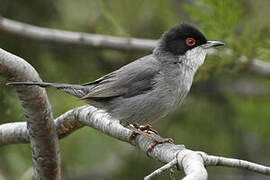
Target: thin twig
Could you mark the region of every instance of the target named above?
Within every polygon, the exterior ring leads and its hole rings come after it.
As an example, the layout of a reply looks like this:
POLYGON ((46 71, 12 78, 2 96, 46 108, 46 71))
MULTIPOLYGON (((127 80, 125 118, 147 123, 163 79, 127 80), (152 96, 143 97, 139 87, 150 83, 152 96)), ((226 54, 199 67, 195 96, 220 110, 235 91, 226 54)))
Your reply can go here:
POLYGON ((270 175, 270 167, 269 167, 251 162, 243 160, 231 158, 220 157, 218 156, 208 155, 205 157, 205 165, 208 166, 222 166, 231 167, 235 168, 235 167, 244 169, 266 175, 270 175))
POLYGON ((145 177, 144 176, 144 180, 149 180, 153 178, 155 176, 159 175, 166 170, 170 169, 171 168, 177 164, 177 160, 176 158, 174 159, 170 162, 159 168, 150 174, 145 177))

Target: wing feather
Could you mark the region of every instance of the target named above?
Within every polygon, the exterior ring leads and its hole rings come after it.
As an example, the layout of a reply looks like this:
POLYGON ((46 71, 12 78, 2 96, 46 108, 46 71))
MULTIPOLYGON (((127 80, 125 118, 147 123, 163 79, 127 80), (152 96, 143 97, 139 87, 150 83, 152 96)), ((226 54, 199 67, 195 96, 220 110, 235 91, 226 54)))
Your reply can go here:
POLYGON ((83 84, 83 86, 89 86, 89 93, 82 97, 81 99, 92 99, 96 101, 99 98, 103 99, 106 98, 123 96, 124 97, 128 97, 140 94, 140 93, 144 93, 149 90, 152 89, 155 83, 155 77, 159 70, 159 62, 151 56, 146 56, 123 67, 94 81, 89 83, 83 84))

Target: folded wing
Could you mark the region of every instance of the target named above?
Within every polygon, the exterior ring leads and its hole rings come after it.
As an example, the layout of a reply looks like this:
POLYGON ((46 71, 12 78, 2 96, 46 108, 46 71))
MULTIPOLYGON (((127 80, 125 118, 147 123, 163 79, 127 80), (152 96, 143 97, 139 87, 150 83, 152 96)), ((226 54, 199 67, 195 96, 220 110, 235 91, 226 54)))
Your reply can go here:
POLYGON ((89 88, 89 93, 88 93, 80 99, 91 99, 97 101, 100 99, 117 97, 121 96, 125 98, 133 96, 140 94, 145 93, 153 88, 155 83, 155 78, 159 71, 159 63, 151 56, 147 56, 143 58, 133 62, 115 71, 100 78, 95 81, 88 83, 82 85, 89 88))

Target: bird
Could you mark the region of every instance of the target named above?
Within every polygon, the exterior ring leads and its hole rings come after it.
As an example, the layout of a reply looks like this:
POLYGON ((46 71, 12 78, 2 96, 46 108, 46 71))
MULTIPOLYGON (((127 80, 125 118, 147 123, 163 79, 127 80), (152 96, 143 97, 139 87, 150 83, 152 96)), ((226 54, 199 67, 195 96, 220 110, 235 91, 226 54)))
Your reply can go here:
POLYGON ((123 126, 127 126, 131 124, 138 124, 143 125, 150 124, 162 118, 181 104, 187 95, 192 85, 194 76, 198 69, 204 62, 207 55, 207 49, 214 47, 226 45, 220 41, 208 41, 201 31, 193 25, 182 23, 168 29, 160 38, 157 45, 151 54, 140 58, 94 81, 80 85, 76 84, 53 83, 41 82, 14 82, 8 83, 8 85, 17 86, 22 85, 29 86, 36 85, 42 87, 53 87, 72 95, 82 100, 91 105, 104 110, 113 118, 118 120, 123 126))

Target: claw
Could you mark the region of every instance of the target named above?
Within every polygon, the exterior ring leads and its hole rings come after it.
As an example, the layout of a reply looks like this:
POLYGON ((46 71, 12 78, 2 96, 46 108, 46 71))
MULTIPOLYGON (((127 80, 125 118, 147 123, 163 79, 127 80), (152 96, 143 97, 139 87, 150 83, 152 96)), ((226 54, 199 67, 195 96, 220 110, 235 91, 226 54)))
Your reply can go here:
POLYGON ((173 139, 169 138, 162 138, 158 136, 157 137, 158 131, 154 130, 151 125, 140 126, 136 123, 132 123, 128 128, 132 131, 129 138, 129 142, 131 143, 136 137, 136 136, 140 134, 141 135, 150 138, 153 142, 149 147, 146 152, 147 156, 150 157, 149 154, 157 144, 168 143, 173 143, 173 139), (150 133, 151 132, 153 133, 150 133))

